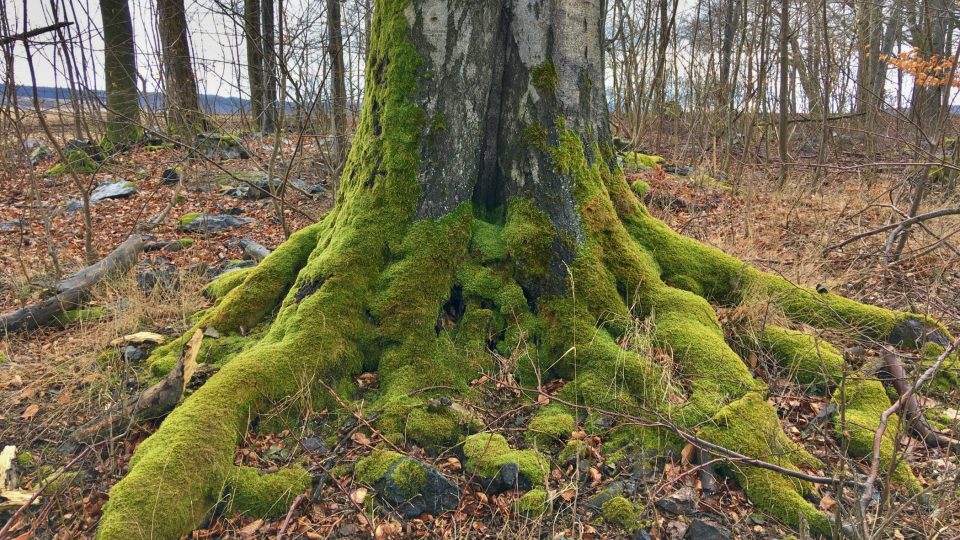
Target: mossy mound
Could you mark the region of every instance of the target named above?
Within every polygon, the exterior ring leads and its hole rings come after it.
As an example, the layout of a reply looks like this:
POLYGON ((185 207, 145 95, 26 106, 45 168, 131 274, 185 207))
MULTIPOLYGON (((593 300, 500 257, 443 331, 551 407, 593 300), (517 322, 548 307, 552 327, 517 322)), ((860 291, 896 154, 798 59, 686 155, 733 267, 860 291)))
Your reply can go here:
POLYGON ((623 160, 624 166, 643 169, 650 169, 654 168, 658 165, 666 164, 666 160, 661 156, 645 154, 643 153, 630 151, 621 154, 623 160))
POLYGON ((615 496, 601 505, 601 515, 605 523, 616 525, 630 531, 635 530, 639 525, 637 515, 637 509, 631 501, 622 496, 615 496))
POLYGON ((549 512, 548 499, 548 494, 543 488, 536 488, 527 492, 515 501, 514 508, 517 513, 529 517, 536 517, 541 516, 549 512))
POLYGON ((549 462, 540 452, 533 450, 512 450, 503 435, 492 433, 479 433, 466 438, 463 447, 463 451, 466 458, 466 470, 477 475, 488 491, 495 492, 505 491, 512 488, 529 489, 543 484, 548 470, 549 462))
POLYGON ((88 154, 82 150, 71 150, 64 156, 64 160, 50 168, 45 175, 52 176, 68 173, 83 174, 94 173, 99 171, 101 165, 88 154))
POLYGON ((283 468, 276 472, 264 474, 259 469, 248 467, 237 467, 229 479, 227 503, 226 507, 228 515, 237 513, 253 517, 263 518, 280 516, 286 513, 295 498, 309 488, 311 481, 309 473, 299 466, 283 468))

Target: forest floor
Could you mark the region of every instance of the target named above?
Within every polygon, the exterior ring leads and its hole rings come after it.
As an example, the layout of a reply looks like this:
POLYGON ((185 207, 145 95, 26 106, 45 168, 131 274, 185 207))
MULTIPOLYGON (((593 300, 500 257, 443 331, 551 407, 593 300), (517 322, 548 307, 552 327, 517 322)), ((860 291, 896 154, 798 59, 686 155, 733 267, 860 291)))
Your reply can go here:
MULTIPOLYGON (((223 193, 224 186, 238 185, 223 169, 237 175, 269 160, 267 143, 260 141, 252 150, 260 160, 184 163, 178 150, 137 150, 83 181, 135 180, 140 190, 130 197, 104 200, 93 206, 93 245, 102 257, 147 219, 161 212, 177 192, 160 180, 165 168, 183 165, 183 197, 151 233, 157 241, 194 240, 185 250, 148 252, 135 273, 98 288, 93 303, 104 308, 103 317, 7 337, 0 342, 0 446, 17 445, 20 489, 45 491, 10 527, 10 538, 86 538, 92 534, 111 485, 124 474, 133 449, 157 426, 139 425, 105 443, 67 453, 58 450, 76 427, 141 389, 146 380, 142 360, 125 357, 124 346, 110 343, 137 331, 153 331, 172 338, 188 328, 190 315, 207 304, 199 292, 211 273, 243 257, 238 240, 246 237, 273 248, 285 237, 272 199, 239 199, 223 193), (179 229, 180 217, 195 211, 255 218, 255 222, 219 233, 186 233, 179 229), (146 287, 137 274, 176 272, 175 286, 146 287)), ((735 538, 780 539, 791 531, 754 509, 734 481, 724 480, 714 494, 704 497, 688 455, 673 456, 651 472, 606 466, 597 438, 585 437, 595 452, 590 461, 554 464, 548 481, 555 511, 545 517, 527 518, 513 512, 514 493, 489 496, 469 481, 456 450, 429 456, 411 445, 406 452, 433 464, 457 483, 464 494, 457 510, 440 516, 403 520, 387 509, 371 510, 375 490, 354 482, 349 470, 379 442, 362 420, 342 417, 345 411, 318 411, 279 431, 249 434, 237 452, 236 463, 271 471, 297 460, 315 474, 314 488, 277 518, 265 520, 223 515, 210 519, 191 538, 367 538, 432 537, 455 538, 630 538, 681 539, 692 520, 703 519, 727 528, 735 538), (599 519, 594 498, 618 482, 637 487, 638 529, 629 532, 599 519), (664 510, 659 501, 692 493, 692 509, 680 515, 664 510), (337 434, 323 428, 338 425, 337 434)), ((641 178, 652 186, 645 199, 652 212, 680 232, 803 285, 819 285, 873 304, 931 314, 953 326, 960 320, 960 256, 948 238, 960 230, 960 218, 929 222, 930 233, 914 233, 899 264, 886 265, 881 253, 885 235, 878 235, 825 254, 825 247, 890 221, 889 201, 898 193, 901 170, 881 171, 868 183, 861 170, 830 172, 813 191, 807 171, 798 172, 787 190, 776 190, 776 170, 752 165, 739 174, 738 190, 694 170, 682 177, 659 168, 629 172, 630 180, 641 178), (938 244, 932 233, 949 240, 938 244)), ((62 209, 79 195, 69 176, 44 178, 41 173, 54 162, 50 159, 35 168, 13 167, 0 173, 0 223, 12 223, 0 231, 0 313, 39 299, 54 276, 49 247, 53 243, 64 274, 84 267, 82 214, 62 209), (42 193, 43 205, 33 204, 35 192, 42 193)), ((830 466, 840 466, 839 446, 818 418, 830 401, 784 381, 762 359, 750 359, 754 371, 767 382, 788 435, 801 440, 830 466)), ((910 501, 885 527, 884 538, 956 538, 960 533, 960 502, 953 496, 927 508, 910 501)), ((521 401, 504 373, 490 373, 473 382, 478 392, 487 397, 483 418, 489 427, 521 441, 525 423, 540 404, 521 401)), ((904 454, 924 486, 957 477, 958 458, 931 450, 904 436, 904 454)), ((313 196, 293 191, 285 201, 284 216, 290 230, 304 226, 331 206, 330 189, 313 196)), ((323 184, 321 158, 308 152, 290 166, 290 176, 310 185, 323 184)), ((930 208, 957 206, 958 195, 939 188, 926 197, 930 208)), ((849 503, 849 494, 822 489, 821 510, 849 503)), ((378 387, 375 373, 355 379, 361 395, 378 387)), ((0 503, 0 525, 17 509, 0 503)), ((960 403, 960 389, 947 398, 960 403)))

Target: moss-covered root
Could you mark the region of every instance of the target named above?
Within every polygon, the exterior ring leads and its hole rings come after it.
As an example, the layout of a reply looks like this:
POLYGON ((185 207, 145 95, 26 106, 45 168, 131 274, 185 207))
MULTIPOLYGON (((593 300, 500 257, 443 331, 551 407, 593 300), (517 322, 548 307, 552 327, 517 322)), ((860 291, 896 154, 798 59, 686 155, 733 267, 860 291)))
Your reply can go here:
POLYGON ((829 343, 810 334, 769 324, 757 332, 757 345, 773 357, 776 362, 801 384, 811 385, 822 391, 834 388, 840 381, 843 375, 844 359, 841 353, 829 343))
MULTIPOLYGON (((263 320, 264 316, 276 307, 293 283, 298 273, 316 247, 321 233, 327 230, 327 220, 322 220, 295 233, 255 267, 228 273, 210 283, 204 292, 219 300, 217 304, 203 315, 195 326, 176 339, 154 350, 146 363, 154 376, 163 376, 175 365, 185 345, 196 329, 214 328, 222 335, 227 337, 238 332, 245 334, 263 320)), ((208 359, 218 360, 228 354, 201 354, 200 360, 208 359)), ((227 353, 240 352, 238 346, 222 352, 227 353)), ((216 346, 209 339, 204 347, 216 346)))
MULTIPOLYGON (((838 409, 834 416, 834 424, 837 436, 848 441, 848 453, 854 457, 868 458, 872 457, 874 440, 883 412, 892 404, 882 383, 877 380, 858 380, 835 392, 834 399, 838 409)), ((888 426, 881 440, 880 455, 881 472, 888 471, 895 454, 895 448, 899 426, 899 417, 893 414, 888 421, 888 426)), ((901 460, 894 465, 893 481, 907 489, 912 494, 919 493, 922 489, 918 481, 907 463, 901 460)))
POLYGON ((516 482, 517 486, 499 486, 505 489, 516 487, 526 490, 543 484, 550 465, 543 455, 535 450, 512 450, 503 435, 492 433, 479 433, 466 438, 463 446, 467 471, 476 475, 485 483, 490 483, 501 477, 506 480, 516 482), (515 475, 501 475, 501 470, 506 467, 517 471, 515 475))
POLYGON ((274 473, 264 474, 255 468, 239 466, 229 478, 227 489, 228 496, 226 509, 228 514, 239 513, 247 516, 261 518, 276 517, 287 512, 294 499, 311 485, 311 477, 303 468, 296 466, 282 469, 274 473))
MULTIPOLYGON (((788 438, 783 432, 775 410, 759 393, 751 392, 720 410, 713 418, 713 424, 702 429, 699 435, 710 442, 749 456, 795 470, 800 466, 817 467, 823 466, 819 461, 788 438)), ((768 512, 793 528, 800 528, 802 522, 806 522, 813 533, 829 536, 831 527, 828 519, 803 497, 816 494, 813 485, 766 469, 732 464, 726 467, 743 487, 751 502, 764 511, 768 512)))
POLYGON ((904 331, 903 325, 913 319, 920 321, 921 325, 945 336, 950 334, 937 322, 917 315, 863 304, 829 292, 821 293, 809 288, 798 286, 779 276, 763 272, 727 254, 677 233, 642 209, 624 218, 624 223, 631 234, 654 258, 664 281, 692 291, 709 299, 726 304, 739 304, 749 295, 758 295, 768 299, 793 320, 819 328, 852 331, 860 336, 883 341, 901 342, 908 346, 915 346, 913 337, 904 331))

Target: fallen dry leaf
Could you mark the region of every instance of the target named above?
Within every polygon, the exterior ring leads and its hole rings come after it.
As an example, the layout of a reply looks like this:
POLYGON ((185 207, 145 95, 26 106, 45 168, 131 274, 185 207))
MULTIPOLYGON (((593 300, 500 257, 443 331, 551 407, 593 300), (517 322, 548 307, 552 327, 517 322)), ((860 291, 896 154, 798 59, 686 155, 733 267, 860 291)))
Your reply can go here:
POLYGON ((25 421, 29 421, 33 419, 33 418, 39 411, 40 407, 36 404, 30 404, 24 411, 21 416, 21 419, 25 421))

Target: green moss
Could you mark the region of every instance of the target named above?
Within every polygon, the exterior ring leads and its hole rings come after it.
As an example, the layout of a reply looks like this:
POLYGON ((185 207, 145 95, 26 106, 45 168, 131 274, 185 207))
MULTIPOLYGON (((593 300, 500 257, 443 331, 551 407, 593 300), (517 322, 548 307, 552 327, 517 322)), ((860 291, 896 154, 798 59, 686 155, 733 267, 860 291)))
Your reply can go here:
POLYGON ((411 498, 422 492, 427 480, 427 471, 421 463, 410 459, 404 459, 398 464, 394 468, 390 476, 391 482, 397 486, 404 497, 411 498))
POLYGON ((371 486, 384 477, 393 465, 404 458, 404 456, 396 452, 384 450, 374 450, 369 456, 365 457, 358 461, 354 469, 354 477, 357 481, 371 486))
POLYGON ((181 249, 185 249, 190 247, 195 243, 194 239, 188 237, 184 237, 177 240, 179 244, 181 249))
POLYGON ((502 231, 502 237, 510 257, 515 263, 515 273, 522 280, 531 280, 544 277, 549 273, 554 251, 553 243, 557 236, 552 223, 547 215, 538 209, 533 201, 528 199, 512 198, 508 203, 506 222, 502 231))
POLYGON ((108 311, 105 307, 97 306, 87 308, 68 310, 61 315, 57 316, 57 320, 63 325, 68 325, 81 322, 92 321, 104 318, 108 315, 108 311))
POLYGON ((248 274, 252 271, 252 267, 238 269, 235 271, 222 274, 206 285, 203 290, 204 295, 214 299, 218 299, 222 298, 233 289, 239 286, 249 277, 248 274))
POLYGON ((548 463, 541 453, 534 450, 512 450, 503 435, 491 433, 479 433, 466 438, 463 448, 467 460, 466 465, 467 470, 485 478, 495 478, 504 464, 516 464, 522 476, 534 486, 543 484, 548 468, 548 463))
POLYGON ((843 375, 844 360, 842 354, 830 344, 809 334, 786 329, 775 325, 766 325, 759 333, 759 345, 765 350, 801 384, 809 384, 823 390, 835 387, 840 381, 843 375))
POLYGON ((431 412, 421 408, 414 408, 407 416, 405 426, 407 438, 424 448, 438 448, 454 443, 462 431, 457 419, 449 409, 439 412, 431 412))
POLYGON ((144 150, 148 152, 153 152, 165 150, 172 149, 176 146, 172 143, 164 143, 157 145, 145 145, 144 150))
POLYGON ((514 508, 516 512, 522 515, 530 517, 537 517, 547 513, 549 511, 548 502, 548 493, 542 488, 535 488, 522 495, 515 503, 514 508))
POLYGON ((202 216, 202 213, 198 212, 193 212, 182 215, 179 221, 180 228, 185 228, 194 222, 202 216))
POLYGON ((572 415, 558 407, 550 407, 543 410, 534 417, 529 423, 527 427, 529 436, 538 446, 549 447, 552 442, 564 440, 569 437, 575 428, 575 419, 572 415))
MULTIPOLYGON (((871 459, 875 435, 880 423, 881 416, 891 405, 890 399, 882 383, 877 380, 858 380, 836 391, 834 395, 834 401, 844 412, 837 411, 833 417, 837 436, 848 442, 848 451, 852 456, 871 459)), ((888 425, 881 440, 880 455, 880 470, 883 474, 890 469, 898 440, 897 435, 900 430, 900 424, 898 415, 892 415, 888 421, 888 425)), ((919 493, 922 489, 918 481, 907 463, 900 459, 895 466, 892 479, 913 494, 919 493)))
POLYGON ((85 476, 84 471, 66 471, 61 473, 54 479, 52 473, 40 483, 44 485, 42 490, 42 494, 48 496, 53 496, 61 493, 70 488, 80 486, 84 480, 85 476))
POLYGON ((281 469, 275 473, 263 474, 257 469, 249 467, 237 467, 229 478, 227 514, 239 513, 248 516, 262 518, 281 516, 286 513, 295 498, 309 488, 311 481, 309 473, 297 465, 281 469))
POLYGON ((646 182, 642 180, 635 180, 631 185, 632 191, 639 197, 643 197, 647 192, 650 188, 650 185, 646 182))
POLYGON ((622 496, 616 496, 603 503, 601 507, 601 515, 605 523, 617 525, 629 531, 633 530, 638 527, 637 518, 637 512, 632 502, 622 496))
MULTIPOLYGON (((948 395, 955 389, 960 386, 960 354, 954 353, 944 360, 934 377, 928 384, 928 388, 932 391, 948 395)), ((931 367, 943 353, 945 349, 941 346, 931 342, 927 342, 921 349, 921 354, 920 367, 925 370, 931 367)))
MULTIPOLYGON (((819 461, 795 443, 784 434, 775 410, 759 393, 751 392, 720 410, 713 418, 713 425, 704 427, 699 434, 704 439, 734 451, 791 469, 797 470, 801 467, 819 468, 823 466, 819 461)), ((732 475, 743 488, 751 502, 760 509, 773 515, 791 527, 799 530, 804 520, 814 534, 830 536, 831 527, 828 518, 803 498, 817 493, 811 484, 771 471, 754 467, 736 465, 722 468, 726 472, 732 475)))
POLYGON ((646 169, 650 169, 666 163, 666 160, 661 156, 652 155, 636 152, 627 152, 623 154, 623 160, 625 165, 646 169))
POLYGON ((55 165, 45 173, 50 176, 73 172, 77 174, 95 173, 100 169, 100 165, 90 156, 86 152, 79 150, 72 150, 66 154, 63 161, 55 165))
POLYGON ((32 453, 28 451, 23 451, 18 453, 16 457, 16 463, 20 470, 24 470, 31 469, 35 467, 37 463, 32 453))
POLYGON ((548 152, 548 132, 540 123, 534 123, 524 128, 524 129, 520 139, 520 142, 525 145, 543 152, 548 152))
POLYGON ((502 238, 502 227, 494 224, 477 219, 472 220, 472 231, 470 243, 470 252, 482 263, 489 263, 506 259, 508 254, 508 249, 502 238))
POLYGON ((531 69, 531 82, 542 96, 551 96, 556 93, 558 86, 558 73, 552 59, 548 59, 540 65, 536 66, 531 69))

